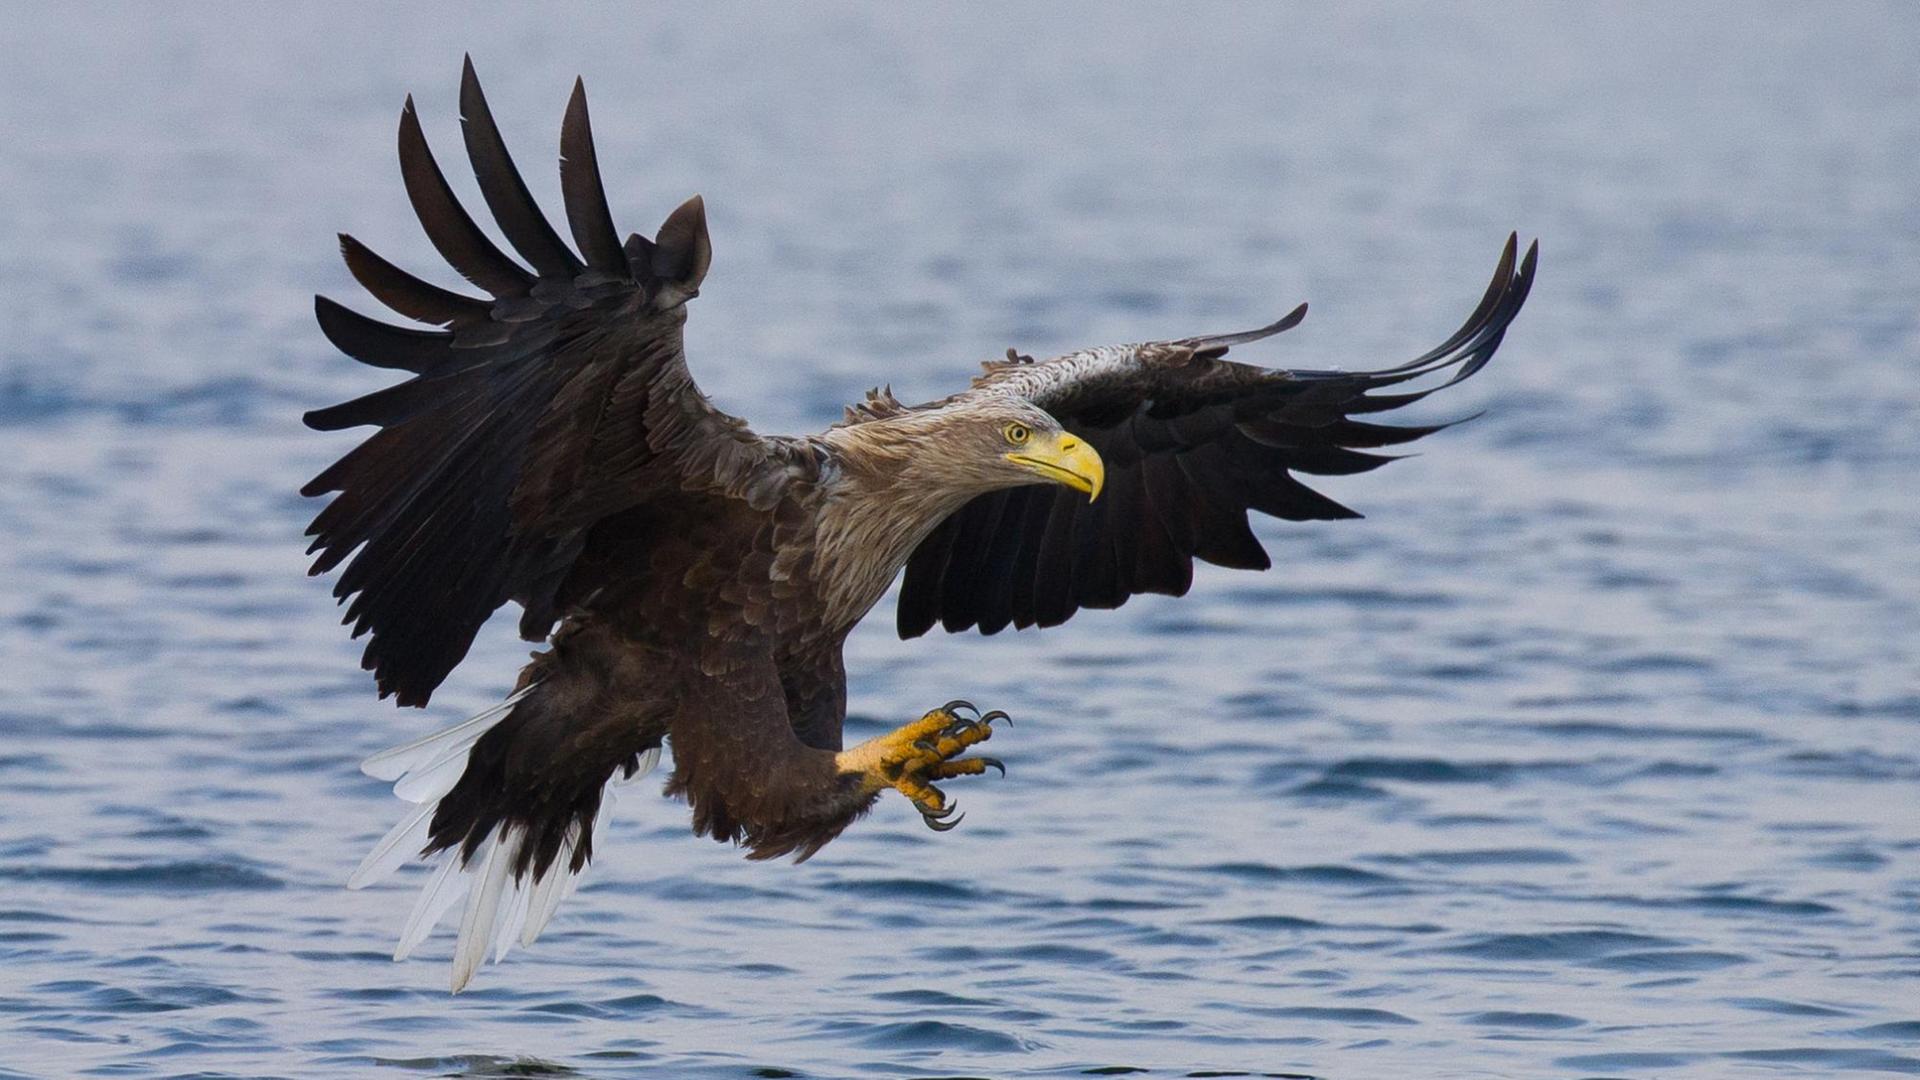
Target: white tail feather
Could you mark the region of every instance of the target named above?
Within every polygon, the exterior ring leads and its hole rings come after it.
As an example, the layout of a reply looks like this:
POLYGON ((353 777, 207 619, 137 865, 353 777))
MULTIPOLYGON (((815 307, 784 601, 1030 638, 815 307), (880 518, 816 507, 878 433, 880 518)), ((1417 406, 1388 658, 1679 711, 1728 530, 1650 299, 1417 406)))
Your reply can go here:
POLYGON ((464 771, 471 753, 472 744, 468 743, 431 761, 422 763, 419 767, 411 769, 399 777, 393 788, 394 794, 405 801, 413 803, 433 803, 453 789, 464 771))
POLYGON ((516 830, 502 828, 484 844, 484 857, 474 887, 469 891, 454 954, 451 991, 458 994, 465 987, 485 955, 488 939, 498 912, 502 892, 511 875, 512 852, 507 849, 517 844, 516 830))
MULTIPOLYGON (((404 924, 393 959, 405 960, 464 897, 466 903, 455 948, 451 987, 456 994, 466 986, 490 951, 497 963, 517 945, 530 946, 548 926, 559 906, 573 893, 583 875, 570 868, 582 836, 579 824, 570 825, 548 870, 539 877, 514 875, 526 834, 520 827, 498 826, 469 860, 463 863, 458 848, 444 852, 404 924)), ((395 794, 416 805, 379 843, 349 878, 348 888, 360 888, 383 878, 425 847, 439 799, 451 790, 463 773, 473 745, 534 688, 531 684, 492 708, 460 724, 368 758, 361 767, 369 776, 395 782, 395 794)), ((631 777, 617 773, 607 782, 592 830, 595 846, 600 846, 620 788, 644 777, 656 767, 662 752, 657 747, 641 753, 631 777)))
POLYGON ((377 779, 393 781, 423 763, 437 759, 453 746, 469 746, 503 717, 516 704, 537 686, 537 681, 515 692, 496 705, 452 727, 435 732, 415 741, 381 751, 364 760, 361 765, 363 773, 377 779))
POLYGON ((504 960, 519 935, 527 917, 532 889, 536 883, 530 881, 523 875, 510 881, 508 898, 492 931, 492 962, 498 963, 504 960))
POLYGON ((402 931, 394 957, 396 961, 404 960, 425 940, 443 917, 465 894, 471 883, 471 875, 463 872, 457 850, 443 854, 441 864, 420 895, 402 931))
POLYGON ((410 858, 416 855, 425 847, 429 834, 432 814, 438 804, 426 803, 419 806, 399 822, 372 850, 348 879, 346 886, 350 890, 362 888, 389 875, 410 858))
POLYGON ((609 782, 609 788, 621 788, 636 782, 650 774, 657 766, 662 754, 662 747, 656 746, 637 754, 636 768, 630 776, 622 775, 618 770, 609 782))
POLYGON ((570 824, 546 875, 538 879, 532 887, 527 917, 521 933, 521 946, 531 946, 544 929, 566 894, 565 883, 577 876, 570 869, 571 860, 580 835, 580 826, 575 822, 570 824))

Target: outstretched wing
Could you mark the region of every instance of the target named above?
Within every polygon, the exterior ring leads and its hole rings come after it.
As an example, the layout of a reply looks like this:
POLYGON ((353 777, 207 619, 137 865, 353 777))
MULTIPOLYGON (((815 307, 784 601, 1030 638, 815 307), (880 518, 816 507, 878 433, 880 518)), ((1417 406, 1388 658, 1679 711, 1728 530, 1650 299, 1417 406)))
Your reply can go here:
POLYGON ((301 489, 307 497, 339 492, 311 524, 314 575, 346 565, 333 589, 356 636, 372 631, 362 663, 402 705, 421 705, 465 654, 482 623, 509 598, 527 605, 521 632, 538 639, 552 626, 554 595, 595 521, 670 491, 688 491, 747 497, 769 480, 767 443, 705 400, 687 370, 683 349, 684 302, 696 294, 711 257, 703 207, 697 195, 669 216, 652 241, 634 234, 622 245, 613 227, 597 167, 583 88, 577 81, 561 134, 561 179, 576 256, 543 216, 507 154, 469 61, 464 72, 461 101, 466 148, 486 202, 504 236, 532 268, 520 265, 491 242, 457 201, 427 146, 410 97, 400 118, 399 151, 406 190, 430 240, 451 265, 490 298, 463 295, 414 279, 347 235, 340 240, 348 268, 372 295, 400 314, 441 329, 389 326, 317 296, 316 314, 323 332, 342 351, 366 364, 413 373, 408 381, 305 416, 310 427, 326 431, 370 424, 380 429, 301 489))
POLYGON ((991 366, 968 393, 1009 393, 1029 399, 1095 447, 1107 466, 1104 494, 1097 502, 1052 484, 1022 487, 977 497, 943 522, 914 552, 907 565, 897 612, 900 636, 914 638, 938 624, 951 631, 1058 625, 1082 608, 1115 608, 1139 592, 1182 595, 1190 588, 1193 558, 1231 568, 1266 569, 1271 561, 1247 524, 1248 509, 1293 521, 1350 518, 1360 515, 1303 485, 1293 474, 1344 475, 1368 471, 1394 458, 1365 451, 1408 442, 1448 425, 1395 427, 1354 418, 1400 407, 1471 376, 1490 359, 1531 288, 1538 244, 1516 261, 1517 237, 1511 237, 1479 308, 1455 334, 1426 354, 1395 368, 1366 372, 1271 370, 1222 360, 1229 347, 1283 332, 1304 318, 1305 304, 1269 327, 1238 334, 1088 350, 1040 363, 1015 356, 991 366), (1374 392, 1449 369, 1451 377, 1425 390, 1374 392))

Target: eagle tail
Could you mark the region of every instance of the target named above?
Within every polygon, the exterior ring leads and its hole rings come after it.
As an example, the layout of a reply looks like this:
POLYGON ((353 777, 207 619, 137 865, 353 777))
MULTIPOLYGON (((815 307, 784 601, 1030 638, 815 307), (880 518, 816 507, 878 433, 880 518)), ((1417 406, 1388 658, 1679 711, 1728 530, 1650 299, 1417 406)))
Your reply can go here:
MULTIPOLYGON (((496 963, 516 944, 532 945, 585 872, 587 860, 574 858, 583 846, 582 821, 569 821, 550 860, 532 860, 524 850, 529 833, 524 824, 501 819, 474 845, 456 844, 433 853, 432 827, 443 798, 459 784, 478 740, 513 716, 517 706, 541 686, 536 681, 495 706, 463 722, 410 743, 377 753, 361 764, 363 773, 393 783, 396 796, 415 805, 366 857, 346 882, 349 889, 359 889, 385 878, 410 859, 424 853, 440 859, 402 929, 393 959, 404 960, 428 937, 454 906, 465 900, 454 957, 451 988, 456 994, 464 988, 490 950, 496 963)), ((657 747, 640 753, 630 772, 617 769, 602 791, 585 850, 590 852, 601 839, 618 789, 646 775, 657 763, 661 751, 657 747)))

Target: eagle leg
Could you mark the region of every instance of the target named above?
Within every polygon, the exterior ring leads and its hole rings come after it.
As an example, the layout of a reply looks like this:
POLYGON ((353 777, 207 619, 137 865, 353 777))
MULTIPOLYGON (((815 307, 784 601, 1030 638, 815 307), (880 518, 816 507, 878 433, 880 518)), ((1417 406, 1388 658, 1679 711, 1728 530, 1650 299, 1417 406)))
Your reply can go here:
POLYGON ((906 796, 920 812, 927 826, 937 831, 946 831, 957 825, 963 815, 955 816, 956 806, 933 782, 984 773, 990 767, 1005 775, 1005 764, 991 757, 962 757, 967 749, 992 737, 994 722, 1008 719, 1003 711, 982 714, 969 703, 955 700, 888 734, 867 741, 839 754, 835 763, 842 773, 853 774, 862 791, 872 793, 891 787, 906 796))

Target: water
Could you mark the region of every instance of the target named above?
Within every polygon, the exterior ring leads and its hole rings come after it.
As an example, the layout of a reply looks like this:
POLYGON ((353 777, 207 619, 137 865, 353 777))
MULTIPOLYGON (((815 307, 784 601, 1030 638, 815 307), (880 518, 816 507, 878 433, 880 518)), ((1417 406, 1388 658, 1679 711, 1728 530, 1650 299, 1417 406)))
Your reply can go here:
POLYGON ((1920 1072, 1920 501, 1920 67, 1920 18, 1907 6, 1609 7, 1594 9, 1051 8, 595 11, 563 20, 522 10, 16 8, 0 49, 0 672, 0 1076, 1033 1076, 1297 1073, 1326 1077, 1755 1076, 1920 1072), (1295 366, 1394 362, 1442 337, 1471 305, 1508 229, 1545 238, 1539 287, 1496 364, 1421 415, 1488 414, 1380 473, 1324 484, 1368 521, 1261 528, 1278 565, 1267 575, 1204 572, 1188 599, 1147 598, 1046 633, 896 642, 885 608, 850 643, 856 737, 963 695, 1018 718, 993 744, 1010 778, 955 785, 967 824, 936 837, 896 798, 806 866, 756 865, 688 835, 685 808, 647 795, 625 801, 603 860, 542 942, 447 998, 448 935, 405 966, 385 959, 418 878, 351 895, 339 883, 398 810, 359 758, 496 700, 523 650, 502 621, 422 716, 376 705, 322 584, 303 578, 301 482, 348 444, 298 427, 298 412, 383 381, 332 353, 311 325, 310 292, 361 301, 331 250, 341 228, 416 269, 437 263, 406 212, 390 142, 402 94, 413 90, 443 161, 457 156, 454 90, 468 48, 540 197, 558 206, 549 160, 572 75, 586 75, 618 222, 644 231, 693 190, 710 204, 718 258, 689 329, 696 373, 724 404, 771 431, 817 428, 876 380, 915 398, 946 392, 982 357, 1256 325, 1310 298, 1307 325, 1250 355, 1295 366))

